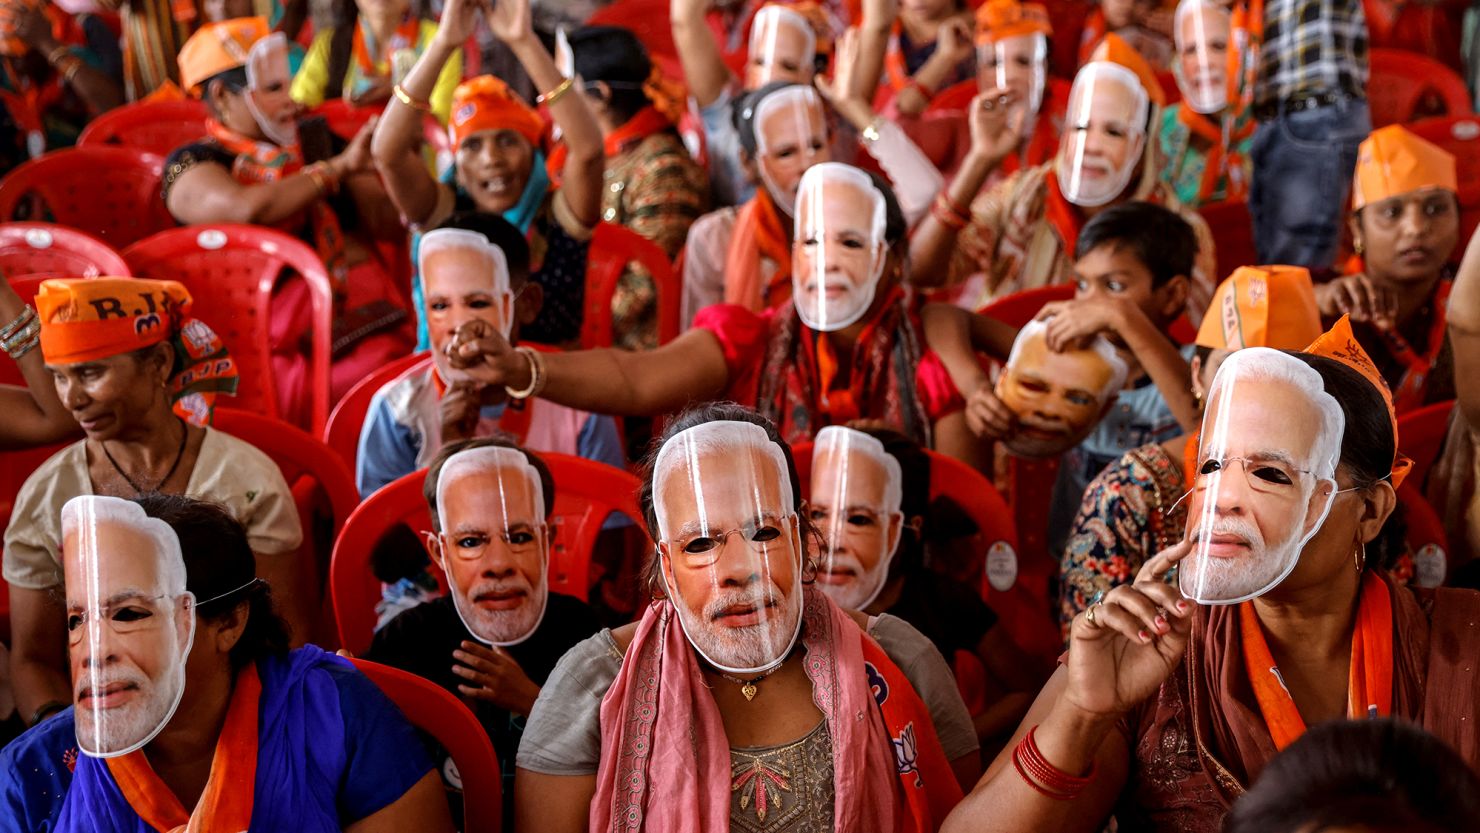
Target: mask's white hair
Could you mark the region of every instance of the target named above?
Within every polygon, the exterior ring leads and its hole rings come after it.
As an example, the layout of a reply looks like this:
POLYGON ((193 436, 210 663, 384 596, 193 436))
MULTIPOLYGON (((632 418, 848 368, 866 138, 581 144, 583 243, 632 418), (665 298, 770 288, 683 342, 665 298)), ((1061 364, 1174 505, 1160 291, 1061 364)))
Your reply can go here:
POLYGON ((510 277, 505 253, 484 235, 476 231, 464 229, 443 228, 429 231, 422 235, 418 250, 418 273, 425 279, 428 273, 427 266, 428 259, 438 252, 456 249, 468 250, 476 253, 484 260, 487 280, 487 289, 494 293, 510 291, 510 277))
MULTIPOLYGON (((1095 353, 1111 370, 1110 377, 1099 393, 1099 399, 1104 400, 1124 387, 1128 376, 1128 366, 1111 343, 1102 336, 1097 335, 1091 340, 1087 349, 1095 353)), ((1024 346, 1034 340, 1046 338, 1046 326, 1050 319, 1033 320, 1021 328, 1015 339, 1007 361, 1009 367, 1016 365, 1024 346)))
POLYGON ((497 472, 501 488, 498 498, 507 521, 508 511, 502 489, 503 479, 511 476, 524 478, 533 497, 537 519, 543 521, 547 515, 542 480, 538 471, 521 450, 500 446, 480 446, 459 451, 445 460, 439 472, 436 489, 439 520, 445 517, 446 501, 446 491, 454 481, 465 475, 483 472, 497 472))
POLYGON ((1238 383, 1257 380, 1282 382, 1294 387, 1304 395, 1318 411, 1321 422, 1316 439, 1309 450, 1308 465, 1318 478, 1333 478, 1340 459, 1341 444, 1344 433, 1344 416, 1340 404, 1325 388, 1323 379, 1318 371, 1292 355, 1265 347, 1250 347, 1233 352, 1219 368, 1210 387, 1208 398, 1209 403, 1219 403, 1216 409, 1210 406, 1204 418, 1201 448, 1216 448, 1225 444, 1222 438, 1225 422, 1210 424, 1209 420, 1216 415, 1225 416, 1227 412, 1224 396, 1241 396, 1238 383))
MULTIPOLYGON (((1226 19, 1229 15, 1226 9, 1213 0, 1181 0, 1176 7, 1173 32, 1176 50, 1180 54, 1186 46, 1186 41, 1183 35, 1183 22, 1186 17, 1194 13, 1200 13, 1205 14, 1211 12, 1223 15, 1226 19)), ((1229 48, 1233 49, 1233 44, 1229 43, 1229 48)))
POLYGON ((756 49, 764 49, 765 53, 761 56, 766 64, 770 65, 775 59, 775 43, 774 34, 783 24, 804 34, 805 42, 803 61, 813 61, 816 53, 816 33, 808 19, 799 13, 780 5, 772 4, 761 8, 754 16, 750 32, 748 55, 752 63, 757 56, 756 49))
POLYGON ((661 538, 669 540, 671 531, 663 487, 669 475, 683 473, 689 478, 701 516, 700 521, 707 524, 702 490, 704 477, 748 478, 752 483, 759 483, 761 473, 753 469, 753 452, 757 452, 773 466, 782 505, 773 508, 781 515, 795 512, 795 499, 791 484, 790 470, 780 446, 771 441, 764 429, 752 422, 717 420, 690 427, 669 438, 660 449, 654 464, 653 483, 653 504, 661 538), (701 470, 700 458, 726 457, 723 463, 711 462, 701 470))
POLYGON ((117 524, 132 528, 153 542, 158 568, 159 591, 170 596, 185 594, 187 577, 178 535, 170 525, 160 519, 149 517, 138 503, 116 497, 95 495, 81 495, 68 500, 61 512, 63 542, 75 536, 76 545, 85 553, 84 562, 90 561, 96 569, 106 570, 108 561, 118 556, 111 551, 106 542, 99 540, 98 525, 103 524, 117 524))
POLYGON ((796 202, 794 239, 798 241, 826 227, 828 219, 822 197, 823 188, 850 185, 860 191, 871 203, 871 241, 876 245, 885 239, 887 216, 885 197, 868 174, 858 168, 839 162, 821 162, 805 170, 798 186, 796 202), (811 201, 811 211, 802 213, 802 203, 804 197, 811 201))
POLYGON ((902 468, 897 458, 887 452, 883 444, 878 438, 845 426, 826 426, 819 431, 815 438, 812 461, 814 475, 821 460, 825 454, 843 455, 857 453, 866 456, 883 468, 886 478, 882 510, 889 512, 899 512, 902 501, 902 468))
POLYGON ((1123 65, 1107 60, 1097 60, 1084 65, 1075 76, 1070 94, 1069 117, 1074 125, 1088 120, 1096 87, 1107 84, 1118 84, 1128 89, 1134 96, 1134 112, 1125 114, 1128 128, 1142 135, 1146 134, 1150 103, 1148 93, 1137 74, 1123 65))
POLYGON ((795 116, 794 124, 800 125, 798 140, 805 140, 810 126, 809 114, 816 116, 819 124, 826 130, 826 116, 822 101, 816 89, 810 86, 797 84, 787 86, 769 93, 757 104, 751 122, 758 152, 764 155, 768 148, 764 125, 769 117, 782 108, 792 111, 795 116))

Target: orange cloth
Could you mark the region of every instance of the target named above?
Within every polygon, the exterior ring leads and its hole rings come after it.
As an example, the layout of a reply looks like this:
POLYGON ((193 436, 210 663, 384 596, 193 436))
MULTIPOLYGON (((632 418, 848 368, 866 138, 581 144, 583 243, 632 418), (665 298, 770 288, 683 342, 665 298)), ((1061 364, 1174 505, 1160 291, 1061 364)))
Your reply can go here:
POLYGON ((1235 350, 1253 346, 1261 346, 1284 350, 1300 350, 1321 335, 1321 320, 1308 270, 1302 267, 1286 266, 1245 266, 1236 270, 1218 287, 1203 319, 1195 343, 1200 346, 1218 349, 1235 350))
POLYGON ((789 301, 791 292, 791 245, 769 193, 765 188, 757 188, 754 198, 739 209, 726 257, 724 302, 741 305, 756 313, 789 301), (777 263, 777 271, 768 282, 763 283, 760 260, 763 255, 777 263))
POLYGON ((524 137, 531 145, 540 148, 546 125, 537 112, 527 104, 501 79, 488 75, 482 75, 465 81, 454 90, 449 127, 454 149, 473 133, 494 130, 512 130, 524 137))
POLYGON ((182 87, 194 95, 202 94, 197 88, 201 83, 222 72, 246 65, 251 47, 271 32, 266 18, 252 17, 228 20, 203 26, 192 35, 181 48, 178 59, 182 87))
POLYGON ((1400 125, 1391 125, 1374 131, 1361 143, 1354 175, 1352 198, 1354 211, 1368 204, 1422 189, 1435 188, 1458 192, 1456 158, 1443 149, 1417 136, 1400 125))
POLYGON ((978 8, 975 14, 976 28, 975 43, 982 45, 1014 37, 1032 34, 1052 35, 1052 28, 1046 9, 1041 4, 1016 0, 989 0, 978 8))
MULTIPOLYGON (((1397 420, 1392 394, 1386 382, 1356 338, 1351 328, 1349 316, 1343 315, 1330 329, 1305 348, 1304 352, 1337 360, 1358 372, 1377 388, 1387 406, 1395 438, 1398 437, 1397 420)), ((1414 462, 1398 451, 1395 456, 1390 478, 1394 489, 1398 489, 1414 462)))
POLYGON ((1158 79, 1156 72, 1141 54, 1118 35, 1109 32, 1091 54, 1091 61, 1108 61, 1119 64, 1129 69, 1136 74, 1150 101, 1158 106, 1165 106, 1165 92, 1158 79))
POLYGON ((51 279, 43 281, 35 298, 35 304, 41 323, 40 345, 46 364, 65 365, 103 359, 152 346, 168 339, 188 314, 192 300, 189 291, 179 282, 126 278, 106 277, 94 279, 51 279))
MULTIPOLYGON (((1373 571, 1367 571, 1362 576, 1356 621, 1351 647, 1347 717, 1354 719, 1368 719, 1392 715, 1394 668, 1394 629, 1392 603, 1387 586, 1373 571)), ((1245 666, 1261 712, 1277 749, 1283 750, 1303 734, 1307 727, 1279 674, 1251 601, 1239 605, 1240 627, 1245 666)))
POLYGON ((192 833, 234 833, 248 829, 251 823, 258 752, 258 715, 261 687, 255 665, 248 665, 238 674, 222 730, 215 749, 208 782, 194 812, 187 812, 182 803, 153 770, 142 750, 106 760, 108 767, 126 800, 144 822, 157 831, 192 833))

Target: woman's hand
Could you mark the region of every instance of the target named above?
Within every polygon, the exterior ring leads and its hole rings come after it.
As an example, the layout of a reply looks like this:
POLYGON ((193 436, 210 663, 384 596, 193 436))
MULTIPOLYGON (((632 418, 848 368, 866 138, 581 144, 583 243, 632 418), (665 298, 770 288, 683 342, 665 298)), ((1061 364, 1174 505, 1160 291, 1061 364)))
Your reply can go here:
POLYGON ((452 666, 452 672, 469 683, 458 686, 460 692, 467 698, 484 701, 527 717, 541 690, 503 648, 463 640, 460 650, 454 651, 453 656, 460 664, 452 666))
POLYGON ((1074 619, 1070 632, 1065 702, 1085 713, 1102 717, 1119 717, 1154 694, 1181 661, 1190 635, 1194 606, 1177 588, 1162 581, 1167 572, 1191 551, 1191 542, 1186 540, 1156 555, 1145 564, 1132 585, 1119 586, 1074 619))
POLYGON ((532 370, 528 359, 518 352, 492 325, 480 320, 472 320, 459 327, 445 349, 452 366, 483 384, 514 387, 519 390, 528 386, 532 370))
POLYGON ((499 40, 507 44, 533 39, 532 18, 529 0, 491 0, 485 14, 490 30, 499 40))
POLYGON ((850 27, 837 42, 835 54, 833 78, 830 82, 822 75, 814 77, 814 84, 827 102, 856 129, 861 131, 872 124, 876 114, 869 102, 852 94, 854 80, 854 68, 857 62, 860 44, 859 30, 855 27, 850 27))
POLYGON ((1011 116, 1018 97, 1011 91, 1004 88, 995 88, 978 94, 971 101, 968 110, 968 123, 971 142, 970 153, 988 162, 994 167, 1014 151, 1020 143, 1019 131, 1011 125, 1011 116))
POLYGON ((372 138, 380 117, 374 115, 363 125, 345 149, 329 161, 334 174, 340 179, 358 173, 373 171, 374 167, 370 147, 372 138))
POLYGON ((1002 441, 1014 435, 1018 429, 1018 420, 1016 415, 996 394, 992 384, 984 384, 968 397, 965 411, 968 428, 979 437, 993 441, 1002 441))
POLYGON ((435 37, 442 45, 459 48, 476 33, 478 11, 485 8, 485 4, 479 0, 448 0, 444 7, 435 37))
POLYGON ((14 29, 16 36, 33 49, 49 59, 50 54, 59 45, 53 35, 50 22, 39 4, 33 6, 17 2, 7 11, 14 16, 14 29))
POLYGON ((954 17, 942 23, 937 32, 936 47, 928 61, 937 62, 949 71, 973 57, 975 53, 974 33, 966 20, 960 17, 954 17))
POLYGON ((483 384, 471 382, 457 382, 450 385, 439 403, 442 431, 441 435, 443 443, 472 438, 475 434, 481 413, 483 384))
POLYGON ((1397 296, 1392 290, 1378 285, 1363 272, 1340 277, 1315 287, 1315 294, 1320 314, 1326 318, 1334 318, 1344 314, 1350 315, 1352 321, 1370 323, 1381 329, 1390 329, 1397 325, 1397 296))

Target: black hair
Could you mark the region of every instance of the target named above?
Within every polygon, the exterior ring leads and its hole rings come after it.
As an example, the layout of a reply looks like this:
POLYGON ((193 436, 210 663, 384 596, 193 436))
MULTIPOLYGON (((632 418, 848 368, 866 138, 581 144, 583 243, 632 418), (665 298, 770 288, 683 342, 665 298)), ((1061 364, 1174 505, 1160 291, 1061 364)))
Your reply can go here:
POLYGON ((492 244, 503 252, 508 267, 511 288, 517 289, 527 283, 530 272, 530 250, 527 238, 516 227, 499 215, 476 211, 463 211, 453 215, 436 228, 441 229, 457 229, 473 231, 483 235, 492 244))
MULTIPOLYGON (((723 401, 688 408, 668 423, 661 436, 654 438, 642 465, 643 481, 639 496, 639 503, 651 541, 660 541, 654 498, 654 477, 658 455, 665 443, 679 433, 703 424, 720 421, 744 422, 761 427, 770 441, 780 447, 785 461, 793 498, 791 510, 797 515, 801 541, 821 542, 803 507, 802 491, 791 447, 781 436, 774 423, 752 409, 733 402, 723 401)), ((655 548, 638 582, 647 586, 655 599, 662 595, 663 581, 655 548)))
POLYGON ((197 619, 204 621, 219 621, 226 618, 242 603, 249 604, 246 623, 240 638, 228 654, 234 672, 267 657, 284 655, 290 648, 288 624, 274 612, 270 586, 256 577, 255 558, 244 526, 223 505, 178 495, 151 492, 133 499, 148 516, 162 520, 173 529, 179 540, 186 573, 186 587, 195 597, 197 619))
POLYGON ((924 543, 923 526, 930 513, 931 458, 921 445, 895 429, 869 426, 858 430, 880 441, 885 451, 899 463, 901 471, 901 501, 900 510, 907 524, 911 519, 920 518, 921 528, 905 526, 891 564, 891 574, 924 566, 924 543))
POLYGON ((228 69, 211 76, 200 83, 202 98, 206 104, 213 118, 220 119, 222 115, 209 94, 211 84, 219 82, 226 91, 235 94, 241 94, 247 87, 249 83, 246 67, 240 66, 228 69))
POLYGON ((556 487, 553 476, 545 462, 532 452, 520 446, 511 436, 500 434, 488 437, 460 440, 445 444, 430 463, 423 488, 423 494, 429 508, 433 530, 440 533, 442 529, 437 498, 437 487, 442 468, 452 456, 462 451, 479 448, 508 448, 520 452, 535 470, 540 478, 541 491, 547 519, 554 510, 556 487))
POLYGON ((732 103, 731 119, 741 146, 748 156, 754 157, 758 149, 758 140, 756 134, 755 116, 761 102, 770 95, 790 87, 808 87, 806 85, 788 81, 773 81, 743 94, 732 103))
POLYGON ((605 102, 619 123, 629 119, 651 103, 643 88, 652 70, 652 63, 644 46, 634 33, 625 28, 612 26, 585 26, 570 34, 568 39, 574 58, 574 71, 587 85, 588 90, 598 81, 605 83, 611 92, 605 102))
MULTIPOLYGON (((1324 388, 1340 405, 1344 419, 1344 428, 1340 446, 1340 465, 1346 469, 1355 488, 1367 488, 1390 476, 1396 449, 1396 440, 1387 405, 1378 389, 1359 372, 1335 359, 1305 353, 1291 352, 1293 356, 1320 373, 1324 388)), ((1400 534, 1406 523, 1402 513, 1395 511, 1389 518, 1381 534, 1367 545, 1368 562, 1387 569, 1403 551, 1400 534)))
POLYGON ((1335 828, 1456 833, 1480 829, 1480 781, 1465 760, 1447 744, 1414 725, 1393 718, 1332 721, 1313 727, 1270 762, 1252 788, 1237 801, 1223 821, 1223 833, 1317 833, 1335 828))
POLYGON ((1159 288, 1177 276, 1191 276, 1198 251, 1198 242, 1193 228, 1175 212, 1162 206, 1142 201, 1132 201, 1110 207, 1097 214, 1084 225, 1076 242, 1076 258, 1083 258, 1096 249, 1108 245, 1116 250, 1126 248, 1151 272, 1153 288, 1159 288))

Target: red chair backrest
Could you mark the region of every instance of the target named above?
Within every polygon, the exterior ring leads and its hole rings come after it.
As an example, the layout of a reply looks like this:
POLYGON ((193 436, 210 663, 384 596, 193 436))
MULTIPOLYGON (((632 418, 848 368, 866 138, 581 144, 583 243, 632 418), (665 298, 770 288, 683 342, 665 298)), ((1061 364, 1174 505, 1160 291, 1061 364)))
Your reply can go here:
POLYGON ((1444 64, 1426 56, 1402 50, 1375 48, 1369 52, 1370 73, 1367 92, 1373 128, 1406 123, 1425 116, 1444 115, 1455 116, 1472 112, 1471 100, 1464 79, 1444 64))
POLYGON ((964 112, 980 90, 976 79, 969 79, 952 85, 939 93, 928 102, 925 113, 964 112))
MULTIPOLYGON (((399 522, 417 533, 433 529, 423 493, 427 470, 423 469, 400 478, 366 498, 350 517, 335 545, 330 567, 330 591, 342 646, 354 653, 363 653, 370 644, 376 617, 375 605, 380 599, 380 585, 370 569, 370 555, 377 542, 399 522)), ((582 458, 556 453, 540 453, 556 484, 556 497, 550 520, 552 539, 548 573, 550 590, 583 599, 588 597, 591 553, 606 516, 615 510, 641 523, 637 497, 642 483, 629 472, 582 458)))
POLYGON ((598 8, 587 21, 587 25, 602 25, 617 26, 630 30, 643 44, 651 59, 668 77, 681 80, 684 76, 673 37, 670 19, 670 4, 664 0, 620 0, 598 8))
POLYGON ((1217 275, 1211 277, 1218 282, 1241 266, 1256 265, 1258 261, 1253 232, 1252 219, 1245 201, 1225 201, 1202 206, 1197 210, 1208 225, 1214 240, 1217 269, 1217 275))
MULTIPOLYGON (((1461 229, 1460 240, 1469 240, 1480 223, 1480 117, 1466 115, 1424 119, 1405 126, 1413 133, 1442 147, 1453 155, 1456 160, 1461 229)), ((1452 261, 1457 262, 1465 246, 1457 246, 1452 256, 1452 261)))
POLYGON ((143 102, 127 104, 101 114, 86 126, 77 140, 78 147, 124 146, 166 157, 177 148, 207 136, 206 121, 209 113, 204 101, 187 99, 180 101, 143 102))
POLYGON ((177 224, 164 206, 160 182, 164 157, 128 147, 94 147, 61 149, 19 165, 0 181, 0 223, 16 220, 48 220, 93 234, 118 249, 177 224), (32 210, 31 195, 39 197, 44 206, 44 213, 17 218, 18 209, 32 210))
POLYGON ((421 352, 395 361, 379 369, 353 386, 334 407, 323 434, 323 440, 344 462, 353 474, 357 464, 358 444, 363 424, 374 396, 383 387, 413 368, 422 369, 432 362, 429 353, 421 352))
POLYGON ((0 273, 13 278, 22 276, 67 277, 130 276, 129 267, 119 253, 102 240, 79 230, 47 223, 16 222, 0 224, 0 273))
POLYGON ((1022 327, 1032 320, 1043 306, 1050 302, 1070 300, 1074 297, 1075 287, 1072 283, 1064 283, 1027 290, 1001 297, 989 303, 978 310, 979 314, 993 318, 1014 327, 1022 327))
POLYGON ((1400 451, 1415 462, 1406 480, 1420 488, 1425 483, 1427 474, 1437 457, 1448 431, 1450 418, 1455 402, 1452 400, 1429 405, 1398 416, 1398 446, 1400 451))
POLYGON ((497 752, 479 720, 458 697, 428 680, 397 668, 357 658, 351 660, 403 713, 411 724, 434 737, 448 753, 456 765, 462 784, 465 830, 499 833, 502 823, 502 779, 497 752))
MULTIPOLYGON (((318 492, 329 511, 333 533, 337 535, 360 502, 352 473, 342 460, 323 442, 299 428, 270 417, 233 408, 217 408, 214 415, 213 427, 251 444, 272 458, 296 495, 303 486, 318 492)), ((307 528, 308 519, 302 520, 307 528)))
POLYGON ((1426 587, 1441 586, 1456 565, 1450 563, 1451 551, 1442 521, 1438 514, 1414 483, 1404 482, 1397 491, 1398 502, 1402 509, 1407 529, 1404 542, 1406 551, 1413 563, 1414 571, 1410 584, 1426 587))
POLYGON ((658 339, 660 344, 676 338, 679 332, 680 296, 679 280, 670 261, 657 245, 625 227, 605 222, 597 224, 588 252, 584 321, 581 336, 582 346, 587 349, 612 346, 613 340, 611 301, 621 277, 630 262, 640 264, 652 277, 656 288, 658 313, 658 339))
POLYGON ((195 301, 194 312, 218 333, 238 365, 242 381, 232 405, 276 418, 284 418, 273 370, 269 325, 274 314, 273 291, 285 269, 304 279, 310 299, 312 322, 311 414, 309 428, 316 435, 322 432, 329 414, 332 289, 326 270, 318 255, 301 241, 276 230, 254 226, 225 224, 177 228, 162 232, 124 249, 123 256, 138 276, 179 281, 189 289, 195 301))

